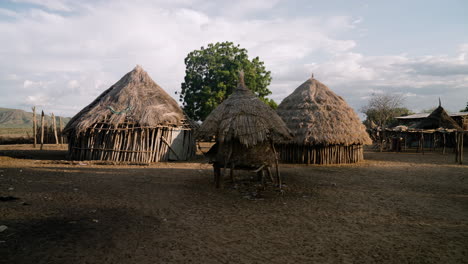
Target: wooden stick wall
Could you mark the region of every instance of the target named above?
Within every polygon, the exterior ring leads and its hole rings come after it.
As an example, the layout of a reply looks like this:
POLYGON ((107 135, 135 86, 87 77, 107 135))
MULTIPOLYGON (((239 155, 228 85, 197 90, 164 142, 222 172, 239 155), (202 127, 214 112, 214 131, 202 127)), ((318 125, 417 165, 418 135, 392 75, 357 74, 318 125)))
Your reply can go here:
POLYGON ((282 144, 277 146, 280 153, 281 161, 288 163, 317 164, 331 164, 354 163, 364 160, 363 153, 363 145, 358 145, 344 146, 340 145, 322 146, 309 146, 290 144, 282 144))
POLYGON ((74 160, 94 160, 117 161, 124 161, 148 163, 169 160, 171 150, 169 146, 172 142, 173 137, 172 132, 182 130, 183 144, 184 154, 177 153, 180 159, 187 160, 195 154, 195 141, 192 130, 179 127, 141 127, 131 123, 124 123, 119 125, 119 127, 109 127, 108 123, 102 122, 95 125, 77 137, 70 137, 69 152, 69 157, 74 160))

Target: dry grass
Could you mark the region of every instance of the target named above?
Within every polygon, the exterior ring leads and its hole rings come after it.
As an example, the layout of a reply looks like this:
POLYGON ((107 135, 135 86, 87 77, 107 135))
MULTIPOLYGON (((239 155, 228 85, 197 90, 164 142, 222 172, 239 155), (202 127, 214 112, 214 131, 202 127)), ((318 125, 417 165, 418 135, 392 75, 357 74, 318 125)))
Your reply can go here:
POLYGON ((0 128, 0 136, 7 137, 27 137, 31 136, 32 132, 32 125, 31 128, 0 128))
POLYGON ((32 133, 32 128, 0 128, 0 145, 11 144, 28 144, 33 142, 32 133))

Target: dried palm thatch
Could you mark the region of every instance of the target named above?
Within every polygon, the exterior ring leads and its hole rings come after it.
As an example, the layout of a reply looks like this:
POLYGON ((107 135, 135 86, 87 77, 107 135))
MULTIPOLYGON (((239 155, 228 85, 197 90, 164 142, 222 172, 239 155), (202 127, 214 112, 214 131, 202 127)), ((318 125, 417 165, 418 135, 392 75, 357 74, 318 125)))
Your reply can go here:
POLYGON ((363 152, 362 145, 372 143, 365 129, 358 116, 352 108, 346 103, 344 99, 333 92, 325 85, 311 77, 297 88, 293 93, 284 99, 277 109, 278 114, 285 122, 289 129, 293 132, 295 136, 293 140, 287 142, 283 142, 280 146, 282 160, 289 162, 320 164, 341 163, 347 163, 356 162, 363 159, 363 152))
POLYGON ((212 150, 209 151, 214 166, 216 187, 220 187, 222 179, 219 168, 224 166, 225 170, 229 165, 232 174, 233 169, 260 168, 262 175, 263 175, 262 167, 270 172, 270 168, 276 161, 277 182, 280 187, 281 183, 277 161, 278 161, 275 149, 273 143, 280 140, 288 140, 292 138, 289 130, 279 116, 267 105, 263 102, 245 86, 243 73, 241 72, 239 76, 239 82, 238 86, 229 97, 214 110, 209 115, 197 131, 197 138, 206 138, 213 137, 216 139, 216 143, 212 150))
POLYGON ((193 124, 185 115, 175 100, 171 97, 158 85, 148 75, 140 66, 136 66, 132 71, 128 73, 72 118, 64 129, 64 133, 69 135, 69 153, 71 159, 89 159, 123 161, 151 162, 172 159, 187 159, 194 154, 194 138, 192 132, 193 124))
POLYGON ((443 107, 439 104, 439 105, 429 116, 425 118, 421 121, 410 128, 423 129, 437 129, 439 128, 448 129, 463 130, 453 118, 448 115, 448 114, 443 107))
POLYGON ((82 132, 92 125, 102 120, 107 117, 109 124, 117 125, 124 122, 127 119, 131 119, 143 126, 155 127, 161 125, 181 126, 186 118, 182 110, 174 99, 155 83, 141 66, 137 65, 132 71, 123 76, 120 80, 105 91, 90 104, 71 119, 65 128, 65 132, 73 132, 77 133, 82 132))

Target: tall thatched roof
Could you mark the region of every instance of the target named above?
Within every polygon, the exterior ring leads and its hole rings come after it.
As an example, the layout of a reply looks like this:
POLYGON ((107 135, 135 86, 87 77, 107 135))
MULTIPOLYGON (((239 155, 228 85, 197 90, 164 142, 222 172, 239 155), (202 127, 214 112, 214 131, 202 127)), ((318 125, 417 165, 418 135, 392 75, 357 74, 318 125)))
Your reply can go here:
POLYGON ((421 129, 435 129, 440 128, 449 129, 464 130, 452 119, 448 114, 443 107, 439 104, 439 105, 430 115, 414 125, 412 128, 421 129))
POLYGON ((208 137, 215 136, 219 142, 225 142, 237 139, 242 144, 248 147, 256 145, 270 139, 277 140, 283 140, 292 138, 290 132, 281 118, 276 114, 274 110, 263 102, 245 86, 243 73, 240 73, 239 83, 237 87, 230 96, 215 109, 210 114, 199 128, 197 134, 198 137, 208 137))
POLYGON ((371 144, 371 140, 366 131, 358 116, 352 108, 346 103, 344 99, 333 92, 325 85, 311 77, 297 88, 294 92, 284 99, 278 107, 277 111, 279 115, 285 122, 289 129, 293 132, 295 136, 292 142, 301 145, 334 145, 371 144))
POLYGON ((90 104, 83 109, 71 119, 64 130, 66 134, 73 131, 77 133, 82 132, 92 125, 103 120, 107 117, 110 124, 117 125, 129 119, 142 126, 148 126, 153 127, 161 125, 169 125, 180 126, 186 118, 182 110, 174 99, 168 94, 157 84, 149 76, 140 66, 136 66, 133 70, 125 75, 116 83, 106 90, 90 104))

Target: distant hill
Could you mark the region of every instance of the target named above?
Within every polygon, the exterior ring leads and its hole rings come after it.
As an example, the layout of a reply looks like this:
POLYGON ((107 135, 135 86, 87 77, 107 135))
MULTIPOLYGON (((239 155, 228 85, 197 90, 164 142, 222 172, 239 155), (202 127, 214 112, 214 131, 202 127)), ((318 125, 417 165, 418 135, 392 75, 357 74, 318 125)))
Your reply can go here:
MULTIPOLYGON (((32 127, 33 119, 33 112, 27 112, 23 110, 15 109, 4 108, 0 108, 0 128, 27 128, 32 127)), ((37 110, 37 115, 38 127, 40 124, 41 112, 37 110)), ((51 116, 45 115, 45 119, 49 125, 52 121, 51 116)), ((65 125, 71 118, 67 117, 61 117, 65 125)), ((58 125, 58 118, 57 120, 57 127, 58 125)))

